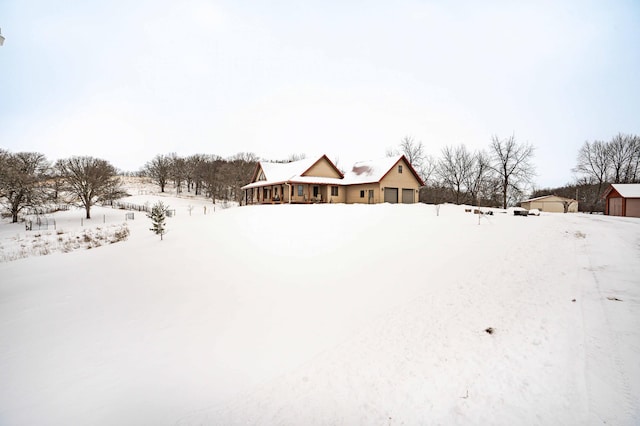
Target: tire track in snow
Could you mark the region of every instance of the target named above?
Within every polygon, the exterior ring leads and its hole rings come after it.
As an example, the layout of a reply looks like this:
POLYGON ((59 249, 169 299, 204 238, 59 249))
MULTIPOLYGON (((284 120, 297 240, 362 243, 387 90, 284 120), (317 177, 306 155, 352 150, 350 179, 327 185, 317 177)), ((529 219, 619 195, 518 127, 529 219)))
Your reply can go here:
MULTIPOLYGON (((599 264, 596 247, 624 247, 624 241, 599 241, 613 239, 612 235, 619 235, 600 228, 597 234, 586 235, 576 230, 576 247, 581 259, 579 277, 579 281, 582 285, 582 295, 581 310, 584 333, 585 368, 584 373, 590 412, 599 422, 619 424, 625 424, 631 419, 639 415, 633 411, 639 401, 634 401, 632 386, 627 376, 627 367, 622 359, 621 352, 623 345, 619 338, 619 331, 611 322, 610 309, 614 309, 607 297, 611 295, 611 285, 604 284, 614 281, 606 265, 599 264)), ((600 220, 610 226, 616 226, 616 224, 600 220)))

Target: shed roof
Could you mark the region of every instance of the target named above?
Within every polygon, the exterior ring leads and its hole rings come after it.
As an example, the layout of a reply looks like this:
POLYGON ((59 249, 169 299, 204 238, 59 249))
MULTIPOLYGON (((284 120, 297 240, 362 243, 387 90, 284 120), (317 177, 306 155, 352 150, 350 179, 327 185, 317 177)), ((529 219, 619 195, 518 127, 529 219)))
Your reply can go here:
POLYGON ((526 200, 522 201, 525 202, 539 201, 548 198, 554 197, 559 198, 563 200, 570 201, 577 201, 577 200, 569 198, 559 196, 555 195, 551 194, 553 195, 547 195, 533 198, 526 200))
POLYGON ((627 198, 640 198, 640 184, 611 184, 611 186, 605 193, 605 197, 610 192, 612 188, 616 190, 622 197, 627 198))

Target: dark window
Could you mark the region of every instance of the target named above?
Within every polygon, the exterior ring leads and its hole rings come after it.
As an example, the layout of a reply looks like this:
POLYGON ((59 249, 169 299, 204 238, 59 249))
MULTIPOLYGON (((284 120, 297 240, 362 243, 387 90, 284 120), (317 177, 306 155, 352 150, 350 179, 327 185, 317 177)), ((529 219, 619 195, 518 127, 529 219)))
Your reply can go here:
POLYGON ((366 191, 362 190, 360 192, 360 198, 364 198, 365 194, 365 192, 366 191))
POLYGON ((304 195, 303 190, 303 185, 298 185, 298 196, 302 196, 304 195))
POLYGON ((399 165, 398 168, 398 173, 401 174, 403 173, 403 169, 402 165, 399 165))
POLYGON ((331 189, 331 195, 334 196, 338 196, 338 186, 332 186, 331 189))

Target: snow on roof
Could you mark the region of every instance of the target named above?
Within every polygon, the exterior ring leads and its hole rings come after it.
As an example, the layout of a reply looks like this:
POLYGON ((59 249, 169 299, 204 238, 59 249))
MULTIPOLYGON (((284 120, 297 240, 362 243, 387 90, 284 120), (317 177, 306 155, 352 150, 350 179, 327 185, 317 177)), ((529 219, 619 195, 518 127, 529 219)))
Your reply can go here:
POLYGON ((401 155, 391 157, 387 157, 374 160, 363 161, 355 163, 352 169, 345 173, 345 178, 342 180, 343 184, 355 184, 379 182, 384 176, 402 157, 401 155))
POLYGON ((260 166, 261 166, 267 181, 274 182, 279 182, 286 181, 296 176, 299 176, 311 167, 320 158, 308 158, 287 163, 260 162, 260 166))
POLYGON ((257 181, 244 186, 243 189, 247 189, 269 185, 280 184, 287 182, 298 183, 317 184, 346 185, 379 182, 389 171, 403 156, 399 155, 391 157, 386 157, 374 160, 363 161, 355 163, 352 169, 344 174, 344 178, 317 177, 315 176, 303 176, 301 175, 323 157, 306 159, 288 163, 259 162, 266 179, 266 180, 257 181))
POLYGON ((529 202, 536 201, 547 198, 552 197, 561 198, 559 199, 567 200, 576 201, 576 200, 569 198, 564 197, 552 194, 550 195, 541 196, 522 201, 525 202, 529 202))
POLYGON ((243 186, 243 189, 253 188, 273 184, 280 184, 289 181, 297 176, 299 176, 311 167, 320 158, 307 158, 287 163, 281 163, 261 161, 259 165, 263 172, 266 180, 260 180, 243 186))
POLYGON ((612 184, 611 186, 622 196, 626 198, 640 198, 640 184, 612 184))

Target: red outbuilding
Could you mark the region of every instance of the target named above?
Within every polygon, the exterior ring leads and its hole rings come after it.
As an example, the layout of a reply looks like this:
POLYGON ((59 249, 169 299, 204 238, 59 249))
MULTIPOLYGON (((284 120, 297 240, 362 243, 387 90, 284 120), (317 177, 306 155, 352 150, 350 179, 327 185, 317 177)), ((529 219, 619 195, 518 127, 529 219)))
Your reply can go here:
POLYGON ((606 200, 605 205, 605 214, 615 216, 640 217, 640 184, 611 184, 609 188, 603 193, 603 198, 606 200))

